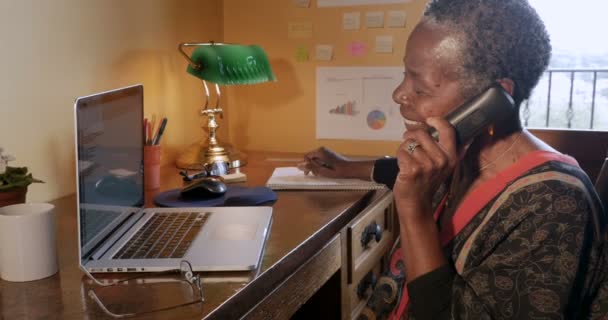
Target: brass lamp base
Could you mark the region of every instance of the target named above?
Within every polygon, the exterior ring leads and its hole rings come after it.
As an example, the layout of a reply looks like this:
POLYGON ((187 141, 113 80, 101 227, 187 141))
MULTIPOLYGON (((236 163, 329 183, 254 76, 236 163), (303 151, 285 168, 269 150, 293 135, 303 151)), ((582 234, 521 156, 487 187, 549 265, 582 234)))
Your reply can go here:
POLYGON ((216 145, 211 147, 207 146, 206 142, 195 143, 187 147, 187 149, 176 159, 176 166, 181 169, 201 171, 199 170, 204 170, 206 165, 210 165, 219 162, 229 164, 229 169, 239 168, 245 165, 247 161, 247 158, 245 154, 241 153, 229 145, 216 145))

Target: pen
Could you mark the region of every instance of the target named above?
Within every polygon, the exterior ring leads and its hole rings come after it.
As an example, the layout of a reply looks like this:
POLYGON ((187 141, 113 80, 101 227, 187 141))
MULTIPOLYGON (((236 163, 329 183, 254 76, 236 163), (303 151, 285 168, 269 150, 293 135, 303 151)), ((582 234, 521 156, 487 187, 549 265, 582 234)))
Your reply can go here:
POLYGON ((166 116, 165 118, 163 118, 159 127, 158 133, 154 139, 153 143, 151 144, 155 145, 158 145, 163 134, 168 120, 167 120, 166 116))
POLYGON ((311 158, 307 158, 307 159, 315 164, 323 167, 329 169, 333 170, 334 169, 333 166, 324 161, 317 157, 313 157, 311 158))
POLYGON ((280 158, 270 157, 265 159, 267 160, 265 161, 278 162, 303 162, 303 159, 301 158, 280 158))

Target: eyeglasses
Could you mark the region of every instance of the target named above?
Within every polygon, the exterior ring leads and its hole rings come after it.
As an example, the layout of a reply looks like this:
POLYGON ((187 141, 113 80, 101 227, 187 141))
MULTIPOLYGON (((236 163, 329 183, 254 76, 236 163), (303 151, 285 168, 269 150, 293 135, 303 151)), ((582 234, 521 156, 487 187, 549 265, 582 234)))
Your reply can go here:
POLYGON ((187 170, 183 170, 178 173, 183 177, 183 180, 187 182, 206 177, 215 176, 220 176, 228 174, 230 169, 230 163, 228 162, 217 161, 209 164, 206 164, 200 169, 203 170, 195 174, 190 175, 187 170))
MULTIPOLYGON (((204 302, 204 298, 201 278, 193 273, 191 264, 185 260, 181 260, 179 269, 174 269, 157 273, 153 276, 181 275, 176 283, 188 283, 191 293, 189 294, 192 298, 188 299, 186 302, 173 304, 171 305, 150 310, 122 313, 117 311, 113 313, 102 301, 100 297, 104 291, 113 290, 109 288, 119 288, 121 284, 126 284, 131 281, 137 280, 142 281, 154 279, 148 275, 143 274, 125 279, 114 281, 110 283, 102 283, 94 277, 84 268, 82 268, 86 275, 101 288, 88 290, 88 296, 97 303, 98 306, 107 314, 115 318, 122 318, 163 311, 204 302)), ((146 288, 142 288, 149 292, 151 291, 146 288)), ((175 283, 177 281, 169 281, 175 283)))

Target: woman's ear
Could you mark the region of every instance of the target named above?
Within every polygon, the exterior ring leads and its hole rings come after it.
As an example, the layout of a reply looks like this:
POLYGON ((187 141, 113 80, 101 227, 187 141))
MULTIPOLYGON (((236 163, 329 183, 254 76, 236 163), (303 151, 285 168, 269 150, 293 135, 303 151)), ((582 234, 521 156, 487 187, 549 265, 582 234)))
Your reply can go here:
POLYGON ((501 78, 503 79, 498 79, 497 81, 503 88, 506 91, 512 96, 513 96, 515 88, 515 84, 512 79, 508 78, 501 78))

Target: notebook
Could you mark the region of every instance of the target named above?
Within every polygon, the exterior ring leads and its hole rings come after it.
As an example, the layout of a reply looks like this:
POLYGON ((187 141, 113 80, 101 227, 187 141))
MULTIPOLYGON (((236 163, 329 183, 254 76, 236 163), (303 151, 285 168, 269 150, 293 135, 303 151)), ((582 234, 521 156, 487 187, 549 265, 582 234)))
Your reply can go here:
POLYGON ((267 181, 266 186, 274 190, 368 190, 385 188, 384 184, 379 184, 374 182, 357 179, 343 179, 315 176, 311 174, 307 175, 296 167, 279 167, 274 169, 272 176, 267 181))
POLYGON ((76 163, 79 258, 80 267, 92 272, 145 272, 177 269, 181 260, 190 261, 194 271, 232 271, 253 270, 258 268, 271 223, 272 207, 228 207, 144 208, 143 157, 143 85, 136 85, 78 98, 75 103, 76 143, 76 163))

